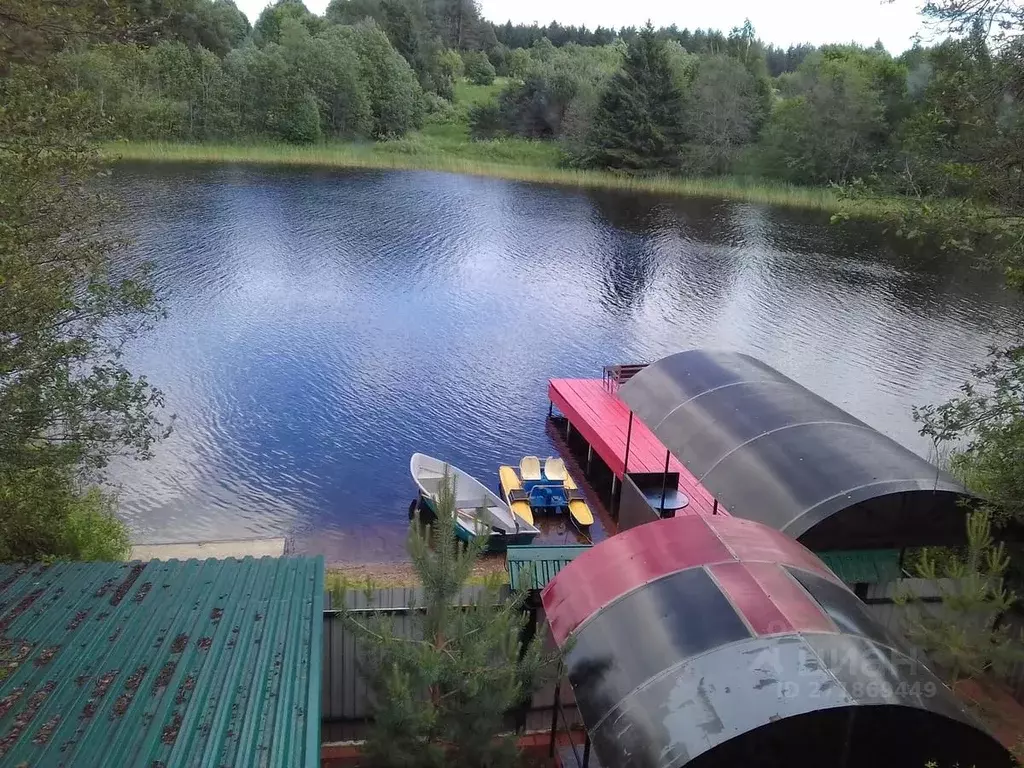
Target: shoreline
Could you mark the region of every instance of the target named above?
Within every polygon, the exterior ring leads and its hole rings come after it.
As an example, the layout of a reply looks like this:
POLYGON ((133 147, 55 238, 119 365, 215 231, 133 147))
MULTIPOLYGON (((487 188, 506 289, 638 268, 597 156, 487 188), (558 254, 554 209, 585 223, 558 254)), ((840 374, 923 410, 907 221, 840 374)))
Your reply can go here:
MULTIPOLYGON (((486 161, 438 150, 418 152, 415 144, 406 139, 392 142, 366 143, 345 143, 304 146, 276 144, 193 144, 170 142, 110 142, 99 145, 100 157, 106 163, 131 162, 222 164, 376 170, 433 171, 581 189, 619 190, 684 197, 726 200, 832 213, 852 208, 852 204, 830 188, 799 187, 780 183, 732 178, 706 178, 671 176, 632 177, 605 171, 574 170, 553 166, 486 161)), ((856 206, 868 215, 878 206, 862 203, 856 206)), ((467 143, 467 152, 473 151, 474 143, 467 143)))

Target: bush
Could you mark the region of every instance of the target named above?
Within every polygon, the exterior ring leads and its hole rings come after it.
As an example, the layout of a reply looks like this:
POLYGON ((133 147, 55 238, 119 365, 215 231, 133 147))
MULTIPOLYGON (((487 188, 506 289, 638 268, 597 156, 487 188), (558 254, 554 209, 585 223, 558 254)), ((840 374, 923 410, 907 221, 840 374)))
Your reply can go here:
POLYGON ((103 494, 96 488, 91 488, 70 508, 65 525, 63 547, 67 557, 77 560, 90 561, 119 561, 127 559, 131 546, 127 528, 114 514, 114 499, 103 494))
POLYGON ((469 118, 470 134, 473 139, 493 139, 504 132, 504 122, 501 108, 495 103, 491 102, 477 103, 470 109, 469 118))
POLYGON ((500 103, 506 129, 511 133, 527 138, 553 138, 561 135, 562 122, 566 115, 569 105, 576 96, 580 86, 580 81, 567 72, 539 73, 529 75, 523 83, 510 86, 501 94, 500 103))
POLYGON ((130 548, 128 528, 114 514, 115 500, 95 487, 81 491, 66 468, 41 467, 0 472, 0 561, 28 561, 44 559, 104 560, 113 561, 126 559, 130 548))
POLYGON ((424 94, 424 104, 426 115, 426 122, 433 124, 441 124, 453 122, 456 119, 458 112, 454 105, 446 99, 435 93, 429 92, 424 94))
POLYGON ((525 50, 521 48, 517 48, 510 51, 507 56, 505 62, 505 74, 509 77, 515 79, 521 79, 525 77, 532 63, 529 53, 525 50))
POLYGON ((468 51, 463 54, 463 63, 466 77, 472 82, 477 85, 489 85, 493 83, 496 75, 494 67, 491 63, 486 54, 480 51, 468 51))
POLYGON ((299 93, 279 120, 276 127, 281 138, 288 142, 298 144, 307 144, 316 142, 321 137, 320 116, 316 99, 310 91, 304 90, 299 93))
POLYGON ((493 66, 497 75, 504 77, 508 76, 507 62, 507 58, 509 54, 509 50, 505 45, 498 43, 488 51, 488 58, 493 66))

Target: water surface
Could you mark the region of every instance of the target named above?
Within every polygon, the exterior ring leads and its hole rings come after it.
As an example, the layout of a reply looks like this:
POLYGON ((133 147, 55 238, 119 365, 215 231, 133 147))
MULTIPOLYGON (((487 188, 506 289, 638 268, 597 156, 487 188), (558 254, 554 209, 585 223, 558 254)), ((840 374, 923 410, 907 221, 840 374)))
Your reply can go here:
POLYGON ((599 376, 602 364, 647 360, 701 345, 751 353, 923 455, 929 450, 912 423, 911 406, 945 399, 1021 315, 996 274, 980 272, 947 254, 909 253, 864 224, 832 226, 827 217, 748 204, 572 190, 438 173, 286 171, 215 167, 124 166, 112 178, 136 243, 129 258, 150 260, 170 317, 128 351, 131 365, 163 389, 177 425, 151 461, 117 469, 123 506, 137 540, 148 542, 289 535, 297 550, 324 553, 328 558, 371 561, 402 556, 403 521, 414 490, 408 474, 408 456, 418 450, 440 456, 490 482, 499 463, 555 452, 545 428, 547 379, 554 376, 599 376))

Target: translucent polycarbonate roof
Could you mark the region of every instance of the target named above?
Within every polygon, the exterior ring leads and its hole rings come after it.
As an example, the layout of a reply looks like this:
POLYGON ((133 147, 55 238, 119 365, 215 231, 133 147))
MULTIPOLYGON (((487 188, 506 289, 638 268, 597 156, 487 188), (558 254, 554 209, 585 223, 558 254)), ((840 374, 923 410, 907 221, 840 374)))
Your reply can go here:
POLYGON ((972 498, 962 485, 915 453, 753 357, 736 352, 693 350, 671 355, 647 366, 619 388, 618 394, 628 407, 732 514, 764 523, 818 550, 898 547, 955 543, 964 537, 962 500, 972 498))

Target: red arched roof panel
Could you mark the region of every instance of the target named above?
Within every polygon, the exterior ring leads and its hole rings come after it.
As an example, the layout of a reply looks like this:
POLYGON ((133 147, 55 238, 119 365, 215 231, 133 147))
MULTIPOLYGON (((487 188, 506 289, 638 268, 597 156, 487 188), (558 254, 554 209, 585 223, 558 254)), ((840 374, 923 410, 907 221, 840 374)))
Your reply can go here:
MULTIPOLYGON (((566 566, 542 591, 542 599, 553 637, 559 645, 587 620, 617 599, 650 582, 672 573, 696 567, 735 562, 783 564, 811 571, 835 581, 834 576, 821 561, 797 542, 759 523, 732 517, 684 516, 645 524, 614 536, 591 549, 566 566)), ((772 622, 786 621, 801 631, 821 620, 811 617, 812 610, 820 611, 796 583, 784 586, 782 571, 775 577, 767 577, 779 594, 785 594, 793 605, 772 607, 772 598, 751 574, 726 576, 739 594, 735 599, 722 584, 723 590, 759 634, 758 626, 768 627, 772 622), (756 627, 738 601, 740 597, 756 620, 756 627)))

